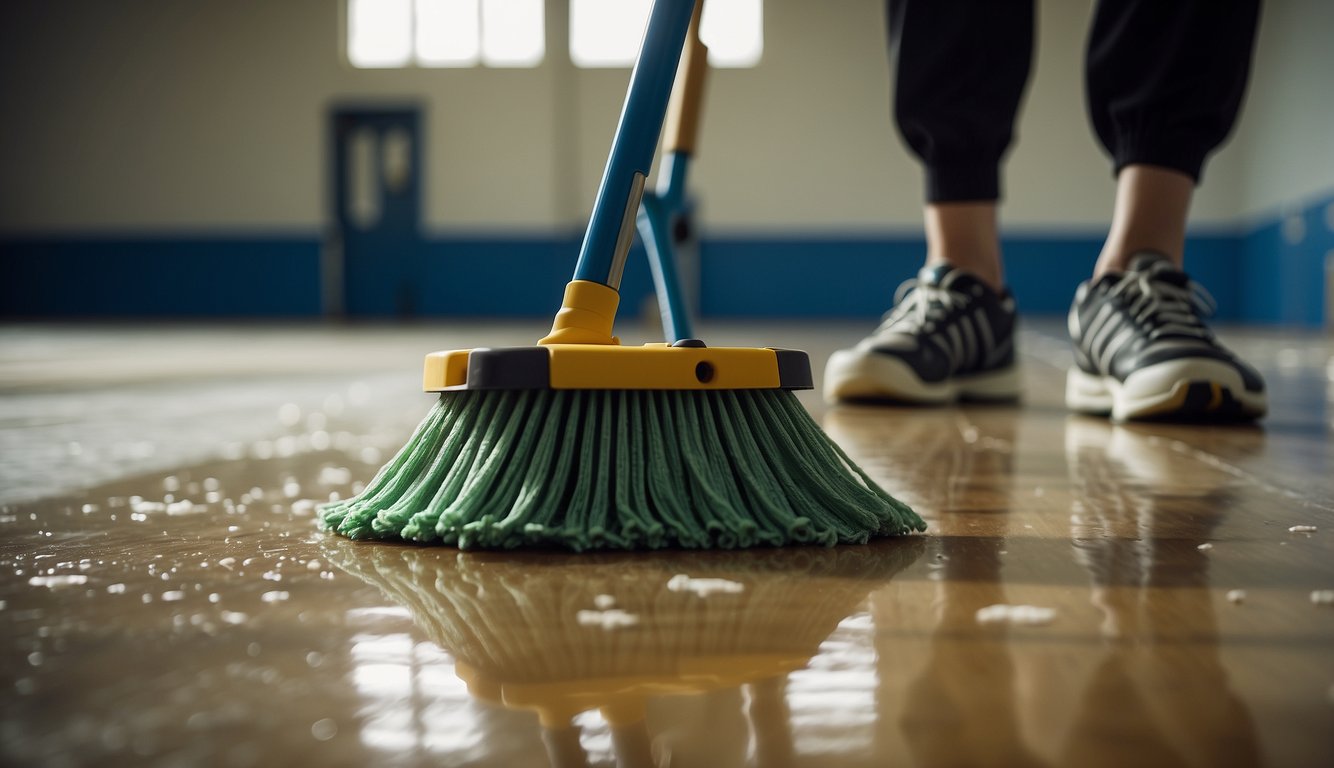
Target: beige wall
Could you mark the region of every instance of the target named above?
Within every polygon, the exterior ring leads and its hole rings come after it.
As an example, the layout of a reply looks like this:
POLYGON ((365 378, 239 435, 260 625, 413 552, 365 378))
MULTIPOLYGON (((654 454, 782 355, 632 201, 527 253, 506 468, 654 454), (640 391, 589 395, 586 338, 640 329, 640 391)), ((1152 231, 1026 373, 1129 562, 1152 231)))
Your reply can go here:
MULTIPOLYGON (((340 3, 335 0, 48 0, 0 5, 0 111, 5 120, 0 152, 0 231, 315 229, 325 221, 325 125, 330 104, 367 102, 420 102, 427 114, 427 228, 544 231, 581 228, 596 188, 628 77, 628 70, 576 70, 564 58, 564 0, 549 0, 548 59, 533 70, 356 70, 340 62, 340 3)), ((890 126, 882 0, 767 0, 765 57, 756 69, 715 71, 711 80, 695 181, 710 231, 912 230, 917 224, 921 179, 890 126)), ((1198 222, 1219 224, 1334 184, 1329 78, 1333 3, 1320 0, 1272 0, 1267 9, 1251 106, 1233 144, 1214 161, 1195 208, 1198 222)), ((1040 4, 1040 52, 1008 172, 1007 223, 1025 229, 1089 229, 1104 223, 1113 190, 1106 164, 1085 121, 1079 63, 1091 3, 1049 0, 1040 4)))
POLYGON ((1314 195, 1327 194, 1334 188, 1334 3, 1329 0, 1270 0, 1264 7, 1253 84, 1234 142, 1240 146, 1241 176, 1239 211, 1248 219, 1305 203, 1314 195))

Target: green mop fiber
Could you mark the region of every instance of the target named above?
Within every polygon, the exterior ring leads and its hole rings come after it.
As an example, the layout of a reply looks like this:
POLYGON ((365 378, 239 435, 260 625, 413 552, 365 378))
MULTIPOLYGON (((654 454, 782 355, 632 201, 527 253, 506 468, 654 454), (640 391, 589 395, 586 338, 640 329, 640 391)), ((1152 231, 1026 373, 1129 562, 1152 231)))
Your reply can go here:
POLYGON ((764 545, 865 543, 872 536, 900 535, 925 530, 925 524, 912 510, 883 491, 824 434, 791 392, 780 390, 516 390, 444 392, 405 446, 358 496, 320 507, 323 527, 354 539, 402 540, 470 549, 559 548, 578 550, 685 548, 741 548, 764 545))

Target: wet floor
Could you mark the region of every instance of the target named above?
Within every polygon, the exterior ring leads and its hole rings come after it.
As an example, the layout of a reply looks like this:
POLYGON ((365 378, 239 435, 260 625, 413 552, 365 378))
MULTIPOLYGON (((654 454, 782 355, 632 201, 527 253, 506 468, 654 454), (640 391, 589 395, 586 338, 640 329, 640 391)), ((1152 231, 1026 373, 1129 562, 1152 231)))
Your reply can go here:
MULTIPOLYGON (((437 346, 525 342, 523 329, 147 329, 9 328, 0 333, 0 685, 0 763, 34 765, 765 765, 1334 765, 1334 376, 1327 337, 1255 332, 1232 336, 1270 379, 1275 412, 1261 429, 1115 425, 1067 415, 1059 406, 1065 353, 1055 324, 1026 331, 1023 341, 1029 396, 1022 408, 890 409, 811 407, 831 435, 886 487, 929 519, 928 535, 847 548, 599 555, 460 553, 454 550, 351 542, 317 532, 314 505, 356 492, 428 409, 429 397, 414 393, 421 353, 437 346)), ((859 329, 731 327, 713 336, 729 343, 804 345, 817 361, 859 329)))

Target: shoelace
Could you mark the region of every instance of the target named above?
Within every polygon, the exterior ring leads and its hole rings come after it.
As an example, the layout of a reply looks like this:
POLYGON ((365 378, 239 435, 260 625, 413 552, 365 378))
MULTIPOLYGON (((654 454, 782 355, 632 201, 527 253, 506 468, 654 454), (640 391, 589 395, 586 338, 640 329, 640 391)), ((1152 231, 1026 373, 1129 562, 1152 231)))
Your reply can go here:
POLYGON ((895 306, 883 316, 881 324, 877 329, 877 334, 889 331, 913 333, 926 329, 930 323, 943 321, 954 308, 966 306, 968 299, 966 294, 936 285, 919 283, 917 279, 909 279, 900 285, 896 292, 894 300, 895 306))
POLYGON ((1165 262, 1159 262, 1146 271, 1131 272, 1124 275, 1109 292, 1109 297, 1122 296, 1128 303, 1127 310, 1137 323, 1149 325, 1150 340, 1170 335, 1180 335, 1210 340, 1214 337, 1202 319, 1212 316, 1217 307, 1216 302, 1206 289, 1191 280, 1184 287, 1154 279, 1163 272, 1172 271, 1173 267, 1165 262))

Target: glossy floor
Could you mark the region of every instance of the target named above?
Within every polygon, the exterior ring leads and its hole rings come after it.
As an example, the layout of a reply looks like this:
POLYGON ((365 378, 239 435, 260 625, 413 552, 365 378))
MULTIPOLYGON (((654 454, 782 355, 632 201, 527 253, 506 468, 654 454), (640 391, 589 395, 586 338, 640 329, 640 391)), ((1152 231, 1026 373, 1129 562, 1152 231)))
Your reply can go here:
MULTIPOLYGON (((825 427, 878 481, 929 519, 929 534, 846 549, 613 555, 491 554, 349 542, 316 532, 313 505, 364 483, 429 406, 414 390, 420 353, 436 346, 525 343, 531 329, 491 326, 444 329, 149 329, 9 328, 0 330, 0 671, 0 762, 11 764, 826 766, 859 765, 1334 765, 1334 604, 1320 604, 1334 584, 1334 381, 1328 336, 1246 332, 1229 335, 1269 376, 1274 412, 1262 427, 1123 426, 1067 415, 1059 404, 1066 353, 1057 325, 1036 326, 1022 337, 1029 397, 1021 407, 931 409, 827 408, 803 398, 825 427)), ((817 361, 860 328, 718 328, 712 340, 805 346, 817 361)))

